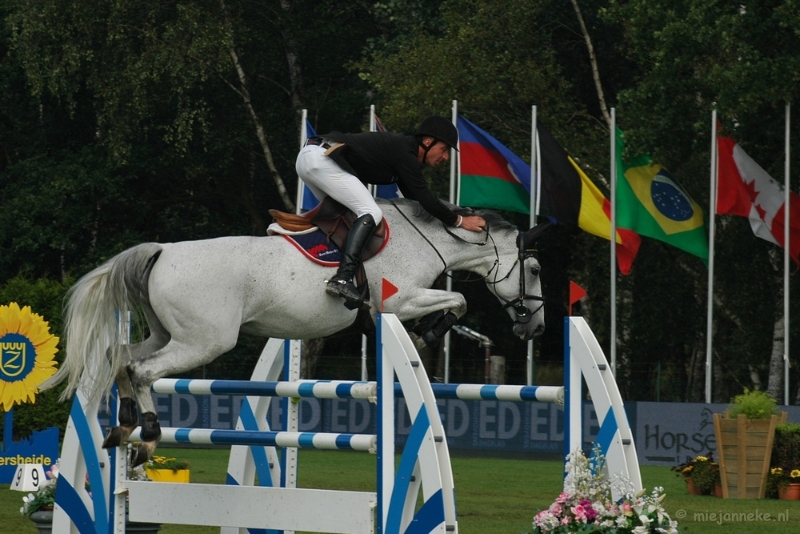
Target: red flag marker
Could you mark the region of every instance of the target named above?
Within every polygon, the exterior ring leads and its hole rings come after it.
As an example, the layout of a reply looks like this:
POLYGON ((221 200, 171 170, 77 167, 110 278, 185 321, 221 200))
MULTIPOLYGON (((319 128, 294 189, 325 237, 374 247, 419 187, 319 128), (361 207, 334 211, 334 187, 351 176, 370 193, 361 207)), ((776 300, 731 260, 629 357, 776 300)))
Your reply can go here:
POLYGON ((582 298, 587 295, 586 290, 573 281, 570 281, 569 298, 569 308, 568 315, 572 316, 572 308, 573 304, 577 302, 582 298))
POLYGON ((382 296, 381 305, 381 314, 384 310, 384 301, 399 292, 399 288, 393 284, 385 278, 382 278, 381 289, 382 296))

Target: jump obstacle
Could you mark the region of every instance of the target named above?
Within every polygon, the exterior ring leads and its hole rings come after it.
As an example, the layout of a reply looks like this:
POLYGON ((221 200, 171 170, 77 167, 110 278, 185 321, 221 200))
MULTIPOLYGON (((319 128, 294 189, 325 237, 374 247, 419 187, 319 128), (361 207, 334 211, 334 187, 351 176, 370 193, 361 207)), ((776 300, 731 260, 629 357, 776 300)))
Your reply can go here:
POLYGON ((54 534, 124 534, 127 493, 129 520, 138 522, 219 526, 222 534, 268 534, 299 531, 363 534, 440 533, 458 533, 454 488, 447 444, 435 398, 553 402, 565 405, 564 454, 582 446, 582 375, 585 379, 601 427, 594 444, 606 456, 608 471, 626 477, 637 491, 641 489, 641 479, 633 438, 619 392, 601 347, 582 317, 565 318, 565 383, 564 387, 431 384, 410 339, 394 314, 381 314, 377 322, 377 382, 299 380, 300 342, 269 339, 249 381, 161 379, 152 386, 157 393, 228 394, 246 395, 235 430, 162 428, 162 442, 231 444, 226 484, 178 484, 128 480, 125 449, 100 449, 103 437, 98 419, 99 403, 90 404, 81 389, 75 396, 62 450, 53 527, 54 534), (377 487, 375 493, 297 488, 297 448, 362 450, 377 453, 377 487), (299 403, 291 401, 303 397, 368 399, 376 404, 376 435, 299 432, 299 403), (395 470, 395 396, 403 395, 411 421, 410 432, 395 470), (273 396, 282 398, 283 431, 270 431, 266 413, 273 396), (91 495, 83 488, 87 477, 91 484, 91 495), (285 368, 285 381, 277 381, 285 368))

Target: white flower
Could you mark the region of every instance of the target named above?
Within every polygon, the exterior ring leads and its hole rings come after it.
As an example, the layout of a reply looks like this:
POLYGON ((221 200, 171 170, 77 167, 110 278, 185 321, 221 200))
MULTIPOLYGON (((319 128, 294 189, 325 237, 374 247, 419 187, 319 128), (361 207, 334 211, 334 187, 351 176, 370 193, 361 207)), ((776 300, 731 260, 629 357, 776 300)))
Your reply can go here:
POLYGON ((645 526, 641 525, 636 527, 633 530, 633 534, 648 534, 649 532, 649 528, 645 526))

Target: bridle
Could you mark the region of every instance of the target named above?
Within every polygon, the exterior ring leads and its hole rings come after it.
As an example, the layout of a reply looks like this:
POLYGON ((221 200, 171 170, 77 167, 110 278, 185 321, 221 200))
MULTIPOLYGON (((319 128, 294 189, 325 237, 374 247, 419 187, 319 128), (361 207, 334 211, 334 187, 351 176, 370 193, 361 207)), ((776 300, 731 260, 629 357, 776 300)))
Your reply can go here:
MULTIPOLYGON (((495 285, 509 278, 515 267, 519 263, 519 295, 514 299, 508 300, 495 293, 495 294, 503 303, 502 309, 512 308, 516 316, 515 323, 527 324, 532 318, 544 305, 544 297, 526 294, 524 260, 535 256, 535 250, 526 248, 525 237, 520 231, 517 237, 518 256, 505 276, 497 279, 498 273, 495 269, 500 265, 499 254, 497 246, 489 231, 489 225, 485 226, 486 238, 481 242, 473 242, 466 240, 454 233, 445 225, 444 230, 454 238, 464 243, 476 246, 484 246, 491 240, 496 258, 494 264, 482 278, 487 285, 495 285), (524 303, 528 300, 540 302, 539 306, 533 311, 524 303), (495 276, 493 280, 488 279, 494 270, 495 276)), ((443 273, 447 271, 447 263, 434 245, 398 206, 394 202, 389 201, 406 220, 434 250, 444 265, 443 273)), ((462 282, 476 281, 480 279, 462 280, 462 282)))
MULTIPOLYGON (((519 265, 519 292, 516 299, 506 300, 495 292, 499 299, 504 302, 502 309, 512 308, 516 316, 515 322, 522 324, 527 324, 532 318, 544 305, 544 298, 541 296, 531 295, 526 293, 525 277, 525 260, 529 258, 535 257, 535 250, 526 248, 524 236, 521 232, 517 237, 518 256, 506 275, 498 280, 495 275, 494 281, 486 281, 487 285, 495 285, 510 277, 516 265, 519 265), (526 299, 541 302, 536 309, 532 311, 525 303, 526 299)), ((495 265, 499 265, 499 254, 495 265)), ((497 255, 497 250, 495 246, 495 252, 497 255)))

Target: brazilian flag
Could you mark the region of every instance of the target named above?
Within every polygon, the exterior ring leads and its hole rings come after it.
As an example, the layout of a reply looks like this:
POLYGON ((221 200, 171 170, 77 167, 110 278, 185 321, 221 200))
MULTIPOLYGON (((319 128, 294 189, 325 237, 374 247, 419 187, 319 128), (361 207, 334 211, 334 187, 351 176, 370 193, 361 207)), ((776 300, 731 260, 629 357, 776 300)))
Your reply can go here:
POLYGON ((616 214, 618 227, 632 230, 641 235, 657 239, 701 258, 707 266, 709 253, 708 242, 703 211, 682 188, 668 170, 661 165, 653 162, 650 156, 642 155, 631 161, 623 162, 622 153, 624 148, 621 130, 617 129, 616 157, 617 161, 617 201, 616 214))

